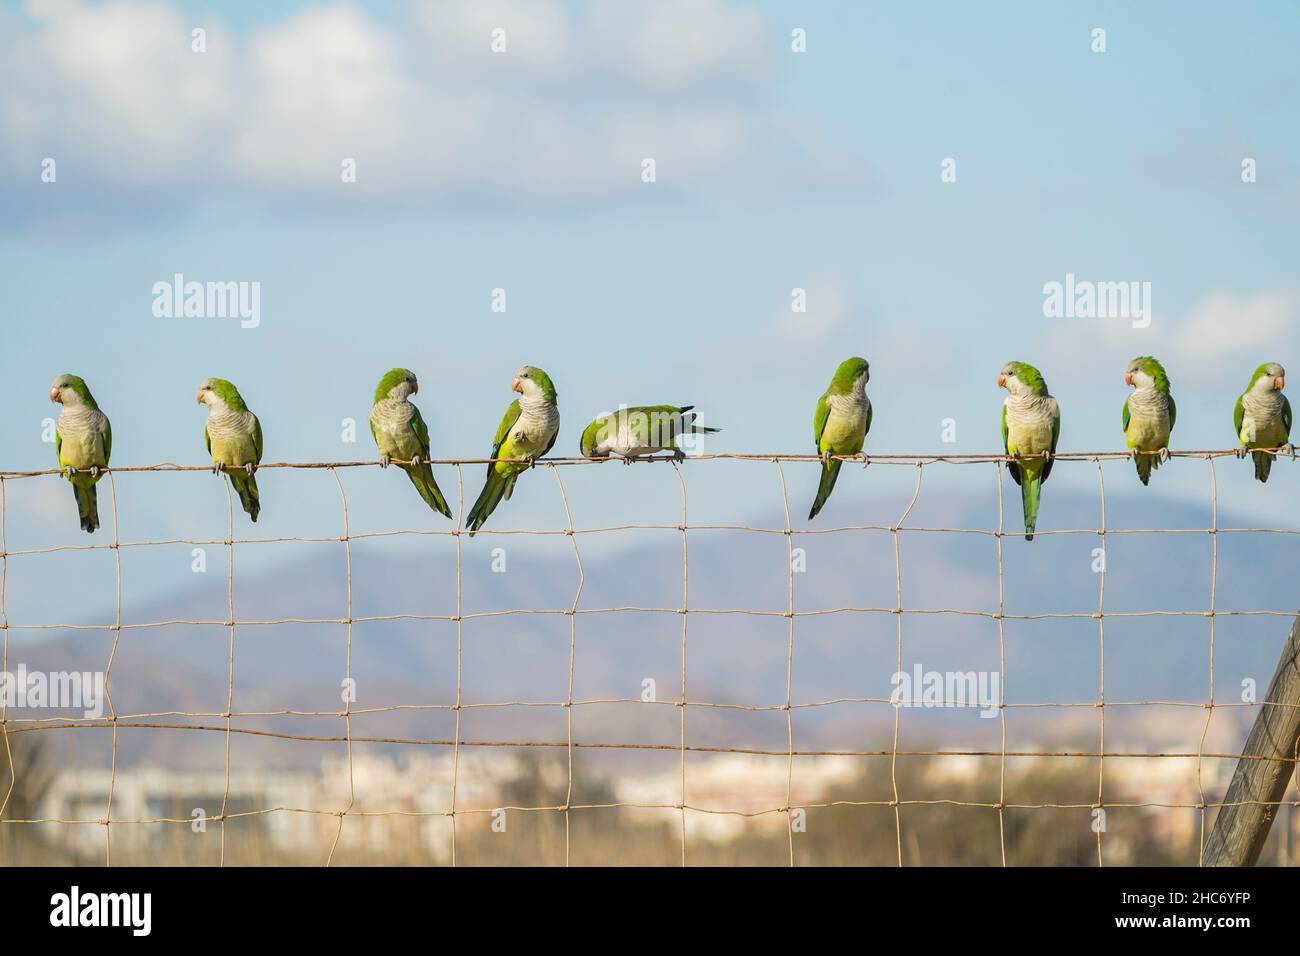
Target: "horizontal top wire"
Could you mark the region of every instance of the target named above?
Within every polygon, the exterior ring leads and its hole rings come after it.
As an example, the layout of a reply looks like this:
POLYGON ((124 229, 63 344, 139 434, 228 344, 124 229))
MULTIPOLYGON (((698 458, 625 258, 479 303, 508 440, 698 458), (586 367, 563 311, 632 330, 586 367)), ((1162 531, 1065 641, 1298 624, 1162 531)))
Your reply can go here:
MULTIPOLYGON (((878 454, 832 455, 829 460, 905 464, 1005 462, 1043 457, 1039 455, 1015 456, 995 452, 991 453, 897 454, 878 454)), ((824 460, 823 456, 812 453, 712 453, 687 455, 686 460, 713 460, 815 462, 824 460)), ((187 465, 166 461, 154 465, 114 466, 100 469, 101 473, 168 472, 203 472, 212 470, 211 465, 187 465)), ((259 469, 283 468, 298 469, 331 469, 376 466, 381 464, 377 459, 327 462, 270 462, 257 465, 259 469)), ((1087 461, 1132 459, 1131 451, 1101 451, 1097 452, 1054 452, 1053 459, 1087 461)), ((498 462, 525 464, 527 459, 490 458, 430 458, 423 463, 439 465, 481 465, 498 462)), ((1240 456, 1241 449, 1169 451, 1171 457, 1206 459, 1240 456)), ((536 465, 561 465, 598 464, 623 459, 613 456, 604 458, 556 457, 538 459, 536 465)), ((0 471, 0 478, 7 479, 66 474, 65 470, 52 469, 0 471)), ((676 457, 669 455, 636 457, 639 462, 674 462, 676 457)), ((1284 450, 1280 447, 1250 450, 1277 453, 1284 450)), ((391 459, 391 464, 411 464, 407 461, 391 459)), ((1157 452, 1140 452, 1153 455, 1157 452)))

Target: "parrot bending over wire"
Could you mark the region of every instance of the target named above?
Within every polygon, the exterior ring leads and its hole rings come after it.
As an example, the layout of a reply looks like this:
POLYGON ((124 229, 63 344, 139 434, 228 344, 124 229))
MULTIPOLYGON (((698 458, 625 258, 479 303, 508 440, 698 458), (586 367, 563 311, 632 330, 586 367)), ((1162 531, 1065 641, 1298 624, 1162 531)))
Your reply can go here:
POLYGON ((558 433, 559 419, 556 390, 549 376, 541 369, 531 366, 523 366, 517 371, 511 385, 512 390, 520 393, 520 398, 512 402, 508 407, 494 438, 491 458, 496 459, 527 459, 523 461, 493 461, 488 463, 486 481, 466 520, 466 525, 471 537, 484 524, 503 498, 509 500, 519 475, 530 468, 553 447, 558 433))
POLYGON ((416 375, 407 369, 395 368, 386 373, 378 384, 369 418, 371 432, 380 453, 380 467, 387 468, 392 458, 411 463, 399 465, 407 474, 426 504, 432 509, 451 519, 451 511, 435 480, 431 467, 427 462, 430 447, 429 432, 418 408, 409 401, 409 396, 417 393, 419 387, 416 375))
POLYGON ((659 405, 624 408, 596 419, 582 433, 579 450, 585 458, 606 458, 612 453, 622 456, 625 464, 629 464, 633 458, 670 450, 679 462, 686 456, 677 443, 678 438, 687 435, 718 433, 719 428, 695 425, 697 416, 692 410, 694 406, 659 405))
MULTIPOLYGON (((1243 459, 1248 450, 1263 448, 1275 448, 1295 459, 1296 452, 1289 438, 1292 422, 1292 411, 1288 400, 1282 393, 1285 383, 1285 369, 1276 362, 1262 364, 1255 370, 1248 388, 1237 400, 1234 411, 1234 428, 1242 447, 1236 453, 1243 459)), ((1267 482, 1275 455, 1271 452, 1253 451, 1256 478, 1261 482, 1267 482)))
POLYGON ((1131 450, 1138 476, 1143 484, 1147 486, 1151 472, 1169 458, 1168 444, 1176 416, 1176 406, 1170 390, 1170 381, 1161 363, 1151 356, 1143 356, 1134 359, 1126 369, 1125 382, 1134 388, 1133 393, 1125 399, 1122 420, 1127 446, 1131 450))
POLYGON ((870 377, 868 361, 859 357, 850 357, 839 365, 828 387, 816 404, 814 416, 814 438, 816 451, 823 459, 818 491, 809 514, 809 521, 820 512, 832 492, 843 461, 830 457, 855 455, 861 452, 872 421, 872 407, 864 389, 870 377))
POLYGON ((1037 369, 1026 363, 1013 361, 1006 364, 999 373, 996 385, 1007 388, 1009 394, 1004 401, 1001 427, 1006 453, 1016 460, 1008 461, 1008 471, 1015 482, 1021 487, 1026 541, 1033 540, 1039 506, 1041 486, 1050 475, 1060 430, 1060 412, 1058 403, 1048 392, 1045 381, 1037 369))
POLYGON ((247 406, 236 387, 229 381, 218 378, 207 378, 200 386, 196 397, 198 403, 208 405, 208 415, 205 427, 205 442, 212 459, 215 474, 227 473, 245 511, 255 523, 260 511, 260 499, 254 474, 263 454, 263 438, 260 422, 247 406))
POLYGON ((82 530, 93 533, 100 525, 97 507, 96 484, 102 476, 101 469, 108 467, 112 443, 112 434, 109 420, 99 408, 83 379, 73 374, 63 374, 53 381, 50 392, 50 400, 63 406, 55 426, 55 441, 56 455, 68 481, 72 484, 82 530))

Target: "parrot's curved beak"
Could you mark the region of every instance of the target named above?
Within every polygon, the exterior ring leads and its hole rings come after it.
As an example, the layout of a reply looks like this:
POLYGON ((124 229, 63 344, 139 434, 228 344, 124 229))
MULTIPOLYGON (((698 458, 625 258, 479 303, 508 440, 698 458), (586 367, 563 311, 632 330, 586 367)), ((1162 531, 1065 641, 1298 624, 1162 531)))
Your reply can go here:
POLYGON ((1133 374, 1132 372, 1127 372, 1125 375, 1125 383, 1130 386, 1134 385, 1133 374))
POLYGON ((1275 380, 1275 388, 1278 390, 1282 390, 1285 385, 1285 380, 1284 376, 1278 376, 1275 380))
POLYGON ((523 393, 522 385, 520 379, 517 377, 512 380, 511 390, 516 392, 523 393))
POLYGON ((200 389, 196 395, 196 402, 200 404, 205 404, 204 394, 204 390, 200 389))
POLYGON ((60 389, 52 387, 50 391, 50 401, 56 403, 60 402, 60 389))
POLYGON ((1000 374, 997 379, 997 387, 1001 388, 1006 386, 1007 377, 1003 374, 1000 374))
POLYGON ((411 394, 418 394, 419 388, 418 381, 412 383, 411 394))

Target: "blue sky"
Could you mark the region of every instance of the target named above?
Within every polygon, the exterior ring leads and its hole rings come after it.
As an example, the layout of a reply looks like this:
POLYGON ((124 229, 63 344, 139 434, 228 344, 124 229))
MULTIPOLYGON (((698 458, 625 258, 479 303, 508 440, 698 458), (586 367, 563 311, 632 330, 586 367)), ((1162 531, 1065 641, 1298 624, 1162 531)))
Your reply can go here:
MULTIPOLYGON (((1 469, 48 467, 54 450, 40 440, 50 380, 65 370, 84 374, 115 426, 114 463, 204 462, 196 384, 210 374, 234 379, 265 426, 268 461, 370 458, 364 422, 375 380, 393 364, 416 370, 437 456, 485 455, 519 364, 537 363, 557 380, 564 423, 556 451, 573 455, 584 422, 619 403, 688 402, 725 429, 710 451, 810 451, 811 409, 839 359, 856 352, 870 359, 876 419, 867 447, 881 453, 993 452, 999 443, 997 369, 1012 357, 1037 363, 1063 408, 1062 450, 1119 450, 1124 365, 1137 354, 1163 357, 1180 404, 1175 448, 1229 448, 1232 403, 1263 360, 1300 368, 1300 67, 1300 10, 1282 3, 1188 8, 1180 4, 708 3, 253 4, 48 2, 0 6, 0 302, 5 413, 0 419, 1 469), (1042 286, 1070 272, 1085 280, 1151 282, 1154 319, 1146 330, 1121 319, 1045 319, 1042 286), (262 323, 153 317, 151 286, 179 272, 196 280, 261 282, 262 323), (491 26, 507 29, 507 53, 489 53, 491 26), (339 440, 344 417, 362 422, 355 446, 339 440), (357 158, 358 183, 340 183, 339 162, 357 158), (639 160, 656 157, 658 182, 641 183, 639 160), (208 29, 207 53, 190 51, 192 27, 208 29), (794 287, 808 290, 808 313, 790 313, 794 287), (57 183, 39 181, 43 158, 57 159, 57 183), (807 53, 789 51, 794 27, 807 30, 807 53), (1257 160, 1258 182, 1241 182, 1242 158, 1257 160), (942 419, 957 420, 957 442, 940 442, 942 419), (507 290, 506 314, 488 308, 496 287, 507 290), (955 158, 957 182, 941 182, 940 163, 955 158), (1095 27, 1106 29, 1106 52, 1090 50, 1095 27)), ((198 533, 224 521, 224 494, 197 478, 123 479, 119 485, 135 536, 198 533)), ((316 533, 338 494, 326 476, 268 476, 260 533, 316 533)), ((771 481, 699 463, 688 470, 700 520, 772 513, 771 481)), ((25 511, 10 528, 28 546, 78 538, 70 492, 52 479, 9 489, 25 511)), ((1224 462, 1220 489, 1235 510, 1295 526, 1297 466, 1280 465, 1266 487, 1224 462)), ((644 492, 670 520, 676 488, 667 472, 634 475, 608 467, 581 491, 603 513, 634 513, 644 492)), ((356 474, 357 520, 379 528, 432 522, 395 475, 356 474)), ((1180 461, 1139 490, 1129 467, 1107 466, 1115 487, 1204 501, 1206 469, 1180 461)), ((493 521, 514 526, 556 524, 554 480, 539 473, 493 521)), ((833 521, 860 520, 877 489, 899 484, 876 469, 850 475, 833 521)), ((794 512, 804 515, 816 481, 810 468, 791 471, 794 512)), ((1055 471, 1056 487, 1094 488, 1095 469, 1080 465, 1055 471)), ((967 491, 963 472, 939 475, 938 486, 967 491)))

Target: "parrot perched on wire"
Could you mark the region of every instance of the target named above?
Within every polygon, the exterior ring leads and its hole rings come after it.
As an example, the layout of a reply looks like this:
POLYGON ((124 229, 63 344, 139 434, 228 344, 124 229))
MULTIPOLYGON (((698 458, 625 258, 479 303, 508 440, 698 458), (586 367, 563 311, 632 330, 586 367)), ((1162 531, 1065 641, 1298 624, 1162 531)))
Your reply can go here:
POLYGON ((486 481, 466 520, 466 525, 471 537, 484 524, 503 498, 509 500, 518 476, 530 468, 554 446, 559 428, 559 415, 556 390, 549 376, 541 369, 531 366, 523 366, 516 373, 511 385, 512 390, 520 393, 520 398, 512 402, 508 407, 494 438, 491 459, 526 459, 526 461, 493 461, 488 463, 486 481))
POLYGON ((1039 506, 1041 486, 1050 475, 1060 431, 1060 412, 1058 403, 1048 392, 1047 386, 1040 372, 1027 363, 1013 361, 1006 364, 999 373, 996 385, 1006 388, 1009 394, 1004 401, 1001 427, 1006 453, 1014 459, 1008 462, 1008 471, 1015 482, 1021 487, 1026 541, 1033 540, 1039 506))
POLYGON ((596 419, 582 433, 579 450, 585 458, 606 458, 612 453, 622 456, 625 464, 629 464, 633 458, 670 450, 679 462, 685 457, 683 450, 677 445, 677 439, 681 436, 718 433, 719 428, 695 425, 697 416, 692 410, 694 406, 659 405, 624 408, 596 419))
POLYGON ((208 405, 208 415, 205 427, 205 442, 212 459, 214 474, 226 473, 246 512, 255 523, 260 510, 259 493, 254 475, 263 453, 263 437, 260 422, 247 406, 236 387, 229 381, 218 378, 207 378, 200 386, 196 397, 198 403, 208 405))
POLYGON ((1127 446, 1132 452, 1138 476, 1144 485, 1148 484, 1151 471, 1169 459, 1168 443, 1176 417, 1176 406, 1170 390, 1170 381, 1161 363, 1151 356, 1140 356, 1128 364, 1124 381, 1135 389, 1126 399, 1123 407, 1122 420, 1127 446))
POLYGON ((386 373, 378 384, 369 418, 371 432, 380 453, 380 467, 387 468, 392 458, 411 463, 398 465, 405 471, 425 502, 432 509, 450 518, 451 511, 435 480, 431 467, 427 462, 430 447, 429 432, 418 408, 409 401, 409 396, 418 393, 418 380, 410 370, 395 368, 386 373))
POLYGON ((63 406, 55 425, 55 448, 60 467, 73 488, 82 530, 93 533, 100 525, 97 506, 96 484, 102 476, 101 470, 108 466, 111 452, 112 434, 109 420, 100 409, 83 379, 73 374, 63 374, 53 381, 50 392, 50 400, 63 406))
POLYGON ((872 421, 872 407, 864 389, 870 377, 868 361, 859 357, 850 357, 839 365, 828 387, 816 404, 814 415, 814 439, 817 452, 823 459, 818 491, 809 514, 809 521, 820 512, 832 492, 843 462, 830 457, 855 455, 861 452, 872 421))
MULTIPOLYGON (((1235 430, 1242 447, 1237 451, 1238 457, 1244 457, 1248 450, 1263 448, 1275 448, 1295 459, 1296 452, 1289 439, 1292 422, 1292 411, 1288 400, 1282 393, 1285 383, 1285 369, 1276 362, 1261 365, 1255 370, 1248 388, 1237 400, 1234 411, 1235 430)), ((1253 451, 1256 478, 1261 482, 1267 482, 1275 455, 1271 452, 1253 451)))

